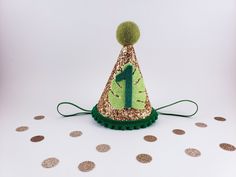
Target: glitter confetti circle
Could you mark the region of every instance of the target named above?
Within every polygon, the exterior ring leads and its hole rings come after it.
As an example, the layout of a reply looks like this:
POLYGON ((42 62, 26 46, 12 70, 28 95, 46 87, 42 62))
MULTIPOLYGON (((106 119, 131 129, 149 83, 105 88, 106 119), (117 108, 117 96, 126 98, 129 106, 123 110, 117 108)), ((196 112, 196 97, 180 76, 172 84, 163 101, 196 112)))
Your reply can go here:
POLYGON ((136 156, 136 160, 142 163, 148 163, 152 161, 152 156, 151 156, 148 154, 139 154, 136 156))
POLYGON ((233 145, 226 143, 222 143, 219 145, 223 150, 230 151, 235 151, 236 149, 236 147, 233 145))
POLYGON ((71 137, 78 137, 82 135, 82 132, 80 131, 72 131, 70 134, 71 137))
POLYGON ((39 142, 43 140, 44 138, 44 136, 40 135, 36 135, 38 136, 33 136, 31 139, 32 142, 39 142))
POLYGON ((95 167, 95 163, 91 161, 85 161, 81 163, 80 163, 78 167, 80 171, 84 172, 88 172, 94 169, 95 167))
POLYGON ((144 140, 148 142, 155 142, 157 139, 157 137, 152 135, 146 135, 145 137, 144 135, 144 140))
POLYGON ((187 148, 186 150, 185 148, 185 153, 190 156, 193 157, 199 157, 201 154, 202 153, 198 150, 194 148, 187 148))
POLYGON ((54 157, 51 157, 46 159, 42 162, 41 166, 42 164, 42 167, 47 168, 51 168, 56 166, 57 164, 58 166, 59 160, 58 159, 54 157))
POLYGON ((29 127, 25 126, 19 126, 21 127, 17 127, 16 130, 17 132, 21 132, 25 131, 29 129, 29 127))
POLYGON ((40 120, 45 118, 45 116, 41 115, 37 115, 39 116, 35 116, 34 119, 36 120, 40 120))
POLYGON ((110 146, 106 144, 101 144, 96 146, 96 150, 99 152, 106 152, 110 150, 110 146))
POLYGON ((181 129, 173 129, 172 132, 177 135, 181 135, 185 134, 185 131, 181 129))
POLYGON ((195 126, 202 128, 208 127, 206 126, 208 125, 202 122, 198 122, 194 124, 197 125, 195 126))
POLYGON ((226 121, 226 119, 222 117, 216 116, 218 117, 214 117, 215 120, 220 121, 226 121))

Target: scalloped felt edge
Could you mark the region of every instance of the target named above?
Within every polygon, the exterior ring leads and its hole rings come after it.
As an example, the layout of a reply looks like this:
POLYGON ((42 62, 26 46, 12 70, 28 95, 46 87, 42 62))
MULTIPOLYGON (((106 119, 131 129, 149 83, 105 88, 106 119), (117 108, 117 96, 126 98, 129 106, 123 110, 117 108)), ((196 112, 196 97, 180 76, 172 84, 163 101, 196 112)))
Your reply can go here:
POLYGON ((118 130, 132 130, 136 129, 145 128, 149 126, 155 122, 158 118, 158 112, 153 108, 152 107, 152 111, 150 115, 143 119, 138 120, 134 120, 122 121, 114 120, 108 117, 103 116, 103 115, 98 112, 97 105, 95 105, 92 110, 92 117, 100 124, 108 128, 118 130))

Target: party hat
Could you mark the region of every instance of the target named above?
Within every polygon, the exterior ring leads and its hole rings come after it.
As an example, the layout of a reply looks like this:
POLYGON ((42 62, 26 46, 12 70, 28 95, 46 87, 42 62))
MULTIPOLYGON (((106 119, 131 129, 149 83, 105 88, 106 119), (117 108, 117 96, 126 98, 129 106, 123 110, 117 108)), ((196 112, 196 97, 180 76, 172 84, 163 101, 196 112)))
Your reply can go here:
POLYGON ((93 108, 92 110, 88 110, 80 107, 72 103, 68 102, 63 102, 58 104, 57 109, 58 112, 65 117, 84 114, 92 114, 93 118, 99 123, 106 127, 113 129, 124 130, 129 130, 143 128, 149 126, 157 120, 159 114, 177 116, 186 117, 190 117, 194 115, 198 110, 198 105, 194 102, 190 100, 181 100, 171 104, 155 109, 151 105, 144 82, 143 78, 137 59, 133 45, 137 42, 140 36, 140 32, 138 26, 134 22, 128 21, 120 24, 117 29, 116 34, 117 39, 119 43, 123 46, 121 50, 116 63, 114 67, 108 80, 104 90, 97 104, 93 108), (187 115, 167 113, 160 112, 159 110, 181 102, 190 102, 196 105, 196 110, 193 114, 187 115), (72 114, 62 114, 59 110, 59 106, 63 104, 69 104, 74 106, 78 108, 83 111, 78 113, 72 114))
POLYGON ((139 40, 140 32, 138 26, 133 22, 128 21, 123 23, 118 26, 117 31, 117 39, 123 46, 120 53, 117 61, 114 67, 103 92, 99 101, 97 105, 93 108, 92 115, 98 122, 110 127, 113 128, 129 129, 145 127, 153 123, 157 118, 157 113, 151 106, 145 86, 143 77, 141 73, 133 45, 135 43, 139 40))

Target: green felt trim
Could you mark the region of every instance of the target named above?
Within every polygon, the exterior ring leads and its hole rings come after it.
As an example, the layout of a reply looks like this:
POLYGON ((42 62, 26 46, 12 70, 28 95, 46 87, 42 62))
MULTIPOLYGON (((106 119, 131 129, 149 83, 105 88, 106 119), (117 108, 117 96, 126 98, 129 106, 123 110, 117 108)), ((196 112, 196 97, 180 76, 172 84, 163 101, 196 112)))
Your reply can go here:
MULTIPOLYGON (((124 72, 124 71, 128 66, 132 66, 133 67, 132 78, 132 108, 137 109, 145 109, 145 105, 147 96, 143 78, 142 77, 140 70, 136 67, 134 67, 131 63, 127 63, 122 67, 122 71, 124 72)), ((118 82, 117 83, 116 78, 112 79, 111 88, 108 94, 108 99, 110 103, 114 109, 121 109, 125 108, 125 95, 126 81, 124 80, 122 80, 118 82)), ((123 73, 121 71, 117 71, 117 76, 121 73, 123 73)))
POLYGON ((98 108, 97 110, 97 105, 95 105, 92 110, 92 115, 95 120, 102 125, 108 128, 119 130, 131 130, 136 129, 145 128, 149 126, 155 122, 158 118, 158 114, 154 108, 152 108, 152 111, 150 115, 143 119, 138 120, 122 121, 114 120, 108 117, 106 117, 99 113, 98 108))
POLYGON ((124 71, 117 75, 116 76, 116 82, 121 82, 119 81, 125 80, 125 108, 129 108, 132 107, 132 77, 133 67, 132 65, 128 65, 125 69, 124 71))

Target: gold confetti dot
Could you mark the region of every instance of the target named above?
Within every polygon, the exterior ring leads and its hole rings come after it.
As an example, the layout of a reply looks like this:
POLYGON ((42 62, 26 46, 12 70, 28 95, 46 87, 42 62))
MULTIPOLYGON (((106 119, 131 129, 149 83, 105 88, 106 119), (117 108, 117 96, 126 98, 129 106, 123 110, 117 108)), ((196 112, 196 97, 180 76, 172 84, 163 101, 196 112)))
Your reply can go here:
POLYGON ((32 142, 39 142, 43 140, 44 138, 44 136, 40 135, 36 135, 38 136, 33 136, 31 139, 32 142))
POLYGON ((82 135, 82 132, 80 131, 72 131, 70 134, 71 137, 78 137, 82 135))
POLYGON ((52 157, 45 159, 42 163, 42 165, 41 163, 42 167, 47 168, 51 168, 56 166, 57 164, 58 166, 59 160, 57 158, 52 157))
POLYGON ((196 126, 202 128, 208 127, 207 126, 207 124, 200 122, 195 123, 196 126))
POLYGON ((36 120, 40 120, 45 118, 45 116, 41 115, 37 115, 39 116, 35 116, 34 119, 36 120))
POLYGON ((173 133, 177 135, 181 135, 185 134, 185 131, 181 129, 176 129, 172 130, 173 133))
POLYGON ((95 163, 91 161, 85 161, 81 163, 80 163, 78 167, 80 171, 84 172, 88 172, 94 169, 95 167, 95 163))
POLYGON ((136 160, 142 163, 148 163, 152 161, 152 157, 148 154, 140 154, 136 156, 136 160))
POLYGON ((96 150, 99 152, 106 152, 110 150, 110 146, 106 144, 101 144, 96 146, 96 150))
POLYGON ((226 121, 226 119, 222 117, 214 117, 215 120, 220 121, 226 121))
POLYGON ((190 156, 193 157, 199 157, 201 154, 202 153, 198 150, 194 148, 187 148, 186 150, 185 148, 185 153, 190 156))
POLYGON ((16 129, 17 132, 21 132, 25 131, 29 129, 29 127, 25 126, 21 126, 17 128, 16 129))
POLYGON ((146 135, 145 137, 144 135, 144 140, 148 142, 155 142, 157 139, 157 137, 152 135, 146 135))
POLYGON ((222 143, 219 145, 223 150, 230 151, 235 151, 236 149, 236 147, 233 145, 226 143, 222 143))

